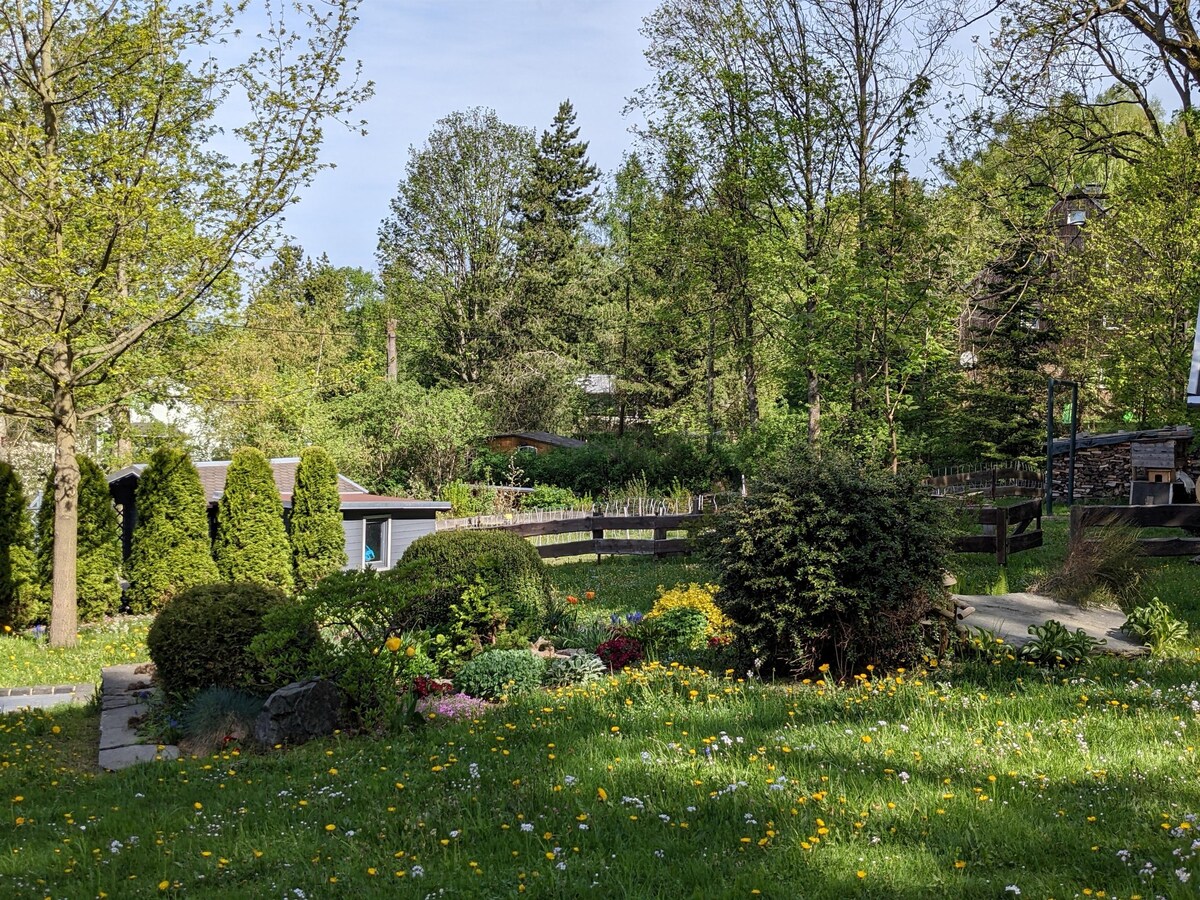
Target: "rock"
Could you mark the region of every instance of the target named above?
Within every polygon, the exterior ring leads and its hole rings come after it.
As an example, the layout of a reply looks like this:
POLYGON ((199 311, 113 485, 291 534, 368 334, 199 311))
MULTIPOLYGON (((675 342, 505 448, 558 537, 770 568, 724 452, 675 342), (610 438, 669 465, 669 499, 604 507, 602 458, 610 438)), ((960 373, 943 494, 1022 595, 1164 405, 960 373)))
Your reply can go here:
POLYGON ((330 681, 315 679, 288 685, 274 692, 265 703, 255 722, 254 737, 259 743, 269 746, 280 744, 300 744, 317 737, 331 734, 337 727, 342 705, 342 691, 330 681))
POLYGON ((556 653, 555 649, 552 643, 543 637, 530 644, 530 651, 534 654, 550 660, 556 653))

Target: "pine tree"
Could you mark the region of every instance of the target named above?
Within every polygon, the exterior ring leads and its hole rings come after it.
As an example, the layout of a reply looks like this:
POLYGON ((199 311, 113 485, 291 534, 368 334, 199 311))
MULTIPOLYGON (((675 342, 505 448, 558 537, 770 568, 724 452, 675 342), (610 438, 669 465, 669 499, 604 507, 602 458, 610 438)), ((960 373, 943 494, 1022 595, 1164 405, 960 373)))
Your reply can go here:
POLYGON ((196 469, 185 451, 164 446, 155 452, 140 479, 135 496, 137 522, 134 530, 128 573, 131 584, 127 596, 131 610, 138 612, 156 610, 181 591, 194 586, 217 582, 217 568, 212 558, 206 501, 196 469))
POLYGON ((28 503, 18 474, 8 463, 0 462, 0 625, 20 627, 31 623, 31 609, 35 592, 32 558, 32 542, 33 532, 28 513, 28 503))
POLYGON ((550 129, 543 132, 533 154, 531 167, 520 187, 515 203, 518 216, 516 243, 520 286, 518 292, 524 302, 523 319, 542 350, 574 345, 586 339, 585 304, 578 287, 586 271, 586 255, 582 251, 583 226, 595 202, 598 170, 587 157, 588 143, 578 139, 579 129, 575 124, 575 112, 569 100, 562 101, 550 129))
POLYGON ((341 570, 347 562, 338 488, 337 470, 330 456, 323 448, 313 446, 304 450, 297 470, 290 522, 290 536, 295 569, 295 581, 298 592, 310 588, 325 576, 341 570))
POLYGON ((254 448, 244 447, 235 452, 227 472, 224 491, 218 504, 214 556, 221 579, 231 582, 248 582, 274 586, 288 592, 293 589, 292 560, 279 493, 268 460, 262 452, 254 448))
MULTIPOLYGON (((80 621, 94 621, 118 611, 121 597, 120 577, 122 558, 119 524, 104 472, 92 459, 79 455, 80 479, 79 491, 77 561, 77 608, 80 621)), ((54 504, 45 500, 53 496, 54 476, 52 471, 47 479, 37 519, 37 575, 48 602, 53 571, 54 504)))

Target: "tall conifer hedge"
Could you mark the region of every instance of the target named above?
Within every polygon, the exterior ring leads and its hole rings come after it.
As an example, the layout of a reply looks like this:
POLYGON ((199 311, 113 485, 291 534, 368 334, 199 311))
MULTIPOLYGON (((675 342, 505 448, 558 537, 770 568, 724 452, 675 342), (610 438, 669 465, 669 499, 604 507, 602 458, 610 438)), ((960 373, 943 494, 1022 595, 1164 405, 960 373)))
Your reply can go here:
POLYGON ((211 553, 206 499, 196 470, 187 454, 178 448, 163 447, 155 452, 139 481, 136 494, 137 522, 134 532, 128 573, 131 584, 127 597, 132 611, 141 612, 159 609, 173 596, 190 587, 217 582, 218 574, 211 553))
POLYGON ((273 586, 291 593, 293 584, 291 548, 284 523, 282 505, 269 462, 262 452, 246 446, 235 452, 227 473, 224 491, 218 505, 214 556, 222 580, 230 582, 247 582, 273 586))
POLYGON ((0 625, 22 627, 30 623, 32 612, 31 607, 35 592, 32 542, 33 532, 28 513, 28 502, 18 474, 8 463, 0 462, 0 625))
POLYGON ((337 469, 328 453, 321 447, 308 447, 302 452, 293 494, 290 533, 295 572, 296 591, 308 590, 326 576, 342 569, 347 561, 338 487, 337 469))
MULTIPOLYGON (((77 599, 78 619, 85 622, 94 621, 118 611, 121 597, 120 579, 122 555, 118 518, 103 470, 92 459, 79 455, 78 459, 81 478, 79 489, 77 554, 77 599)), ((52 470, 43 489, 43 502, 39 508, 37 520, 37 572, 40 583, 44 614, 48 615, 53 568, 54 514, 53 494, 54 488, 52 470)))

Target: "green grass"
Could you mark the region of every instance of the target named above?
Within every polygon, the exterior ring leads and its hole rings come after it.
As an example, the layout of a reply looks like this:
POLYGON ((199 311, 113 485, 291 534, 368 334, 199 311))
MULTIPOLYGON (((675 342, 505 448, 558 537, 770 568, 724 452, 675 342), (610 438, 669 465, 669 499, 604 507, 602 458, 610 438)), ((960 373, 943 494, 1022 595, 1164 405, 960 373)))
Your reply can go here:
POLYGON ((715 572, 699 557, 675 557, 658 560, 649 557, 629 556, 609 556, 596 563, 594 557, 582 557, 548 564, 550 576, 555 589, 564 595, 573 595, 581 600, 581 614, 607 620, 610 614, 649 610, 658 595, 660 586, 669 588, 678 583, 702 583, 716 581, 715 572), (589 601, 585 598, 588 591, 595 591, 595 598, 589 601))
POLYGON ((80 628, 78 645, 73 648, 50 648, 45 640, 28 635, 6 634, 0 638, 0 659, 6 663, 0 666, 0 687, 30 686, 34 685, 90 683, 99 681, 101 669, 107 666, 149 660, 144 641, 151 620, 147 617, 127 617, 80 628))
POLYGON ((1140 896, 1195 897, 1174 871, 1200 878, 1191 846, 1200 799, 1197 765, 1196 665, 1111 662, 1080 678, 1062 679, 1013 664, 913 672, 842 688, 745 684, 684 669, 651 669, 581 689, 517 700, 475 721, 444 723, 382 739, 339 736, 295 750, 157 763, 102 777, 79 770, 78 745, 95 720, 79 708, 0 719, 0 794, 9 804, 11 852, 0 856, 2 896, 219 897, 441 896, 534 897, 814 897, 1005 897, 1005 885, 1018 885, 1023 897, 1140 896), (1146 861, 1156 867, 1152 878, 1138 875, 1146 861))

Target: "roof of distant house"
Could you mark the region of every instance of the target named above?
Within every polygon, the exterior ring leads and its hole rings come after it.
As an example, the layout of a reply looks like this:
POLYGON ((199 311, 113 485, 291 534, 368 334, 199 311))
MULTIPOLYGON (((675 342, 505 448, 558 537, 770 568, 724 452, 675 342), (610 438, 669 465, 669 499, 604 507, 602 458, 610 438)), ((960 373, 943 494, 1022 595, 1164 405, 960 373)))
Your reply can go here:
MULTIPOLYGON (((449 510, 451 504, 439 501, 427 501, 376 495, 369 492, 367 488, 339 473, 337 479, 342 508, 370 509, 377 508, 431 508, 439 510, 449 510)), ((208 503, 216 503, 223 493, 230 460, 194 462, 208 503)), ((269 459, 275 483, 284 506, 290 506, 300 459, 299 457, 269 459)), ((127 477, 140 477, 148 464, 138 463, 126 467, 109 475, 108 480, 110 484, 127 477)))
POLYGON ((526 432, 511 432, 492 435, 492 439, 496 439, 510 437, 543 443, 549 445, 567 448, 578 448, 586 445, 585 441, 542 431, 528 431, 526 432))

